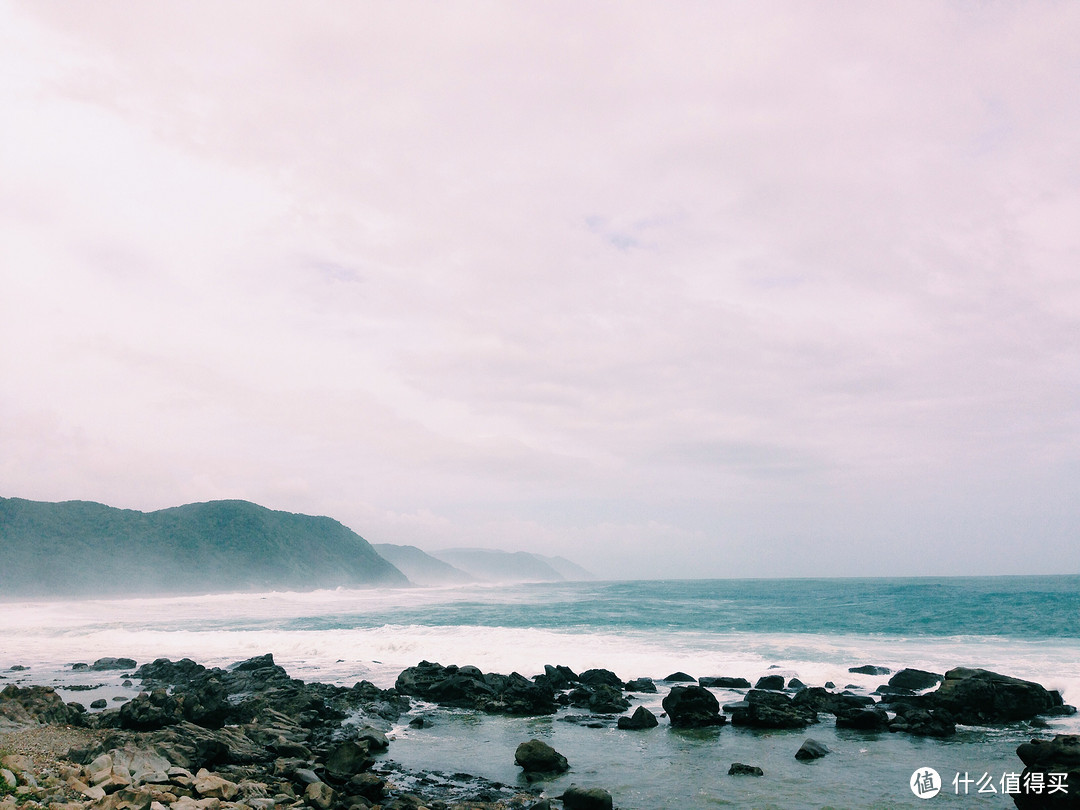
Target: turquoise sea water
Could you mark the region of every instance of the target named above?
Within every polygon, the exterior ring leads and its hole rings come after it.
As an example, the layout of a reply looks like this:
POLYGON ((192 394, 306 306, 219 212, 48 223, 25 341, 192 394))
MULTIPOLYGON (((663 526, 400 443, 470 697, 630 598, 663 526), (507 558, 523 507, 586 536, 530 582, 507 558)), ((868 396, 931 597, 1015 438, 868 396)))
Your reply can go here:
MULTIPOLYGON (((533 676, 547 664, 610 668, 625 680, 644 675, 659 679, 672 672, 757 678, 774 672, 815 686, 830 682, 870 694, 886 677, 849 674, 849 667, 872 663, 895 670, 909 666, 941 672, 955 666, 978 666, 1037 681, 1062 692, 1067 702, 1080 703, 1080 576, 1036 577, 885 579, 726 580, 495 585, 434 589, 352 590, 81 602, 0 603, 0 619, 5 629, 0 671, 15 663, 31 667, 20 678, 62 686, 79 682, 68 664, 107 656, 193 658, 209 665, 223 665, 268 651, 297 678, 348 684, 364 679, 389 687, 401 670, 424 659, 533 676)), ((546 739, 570 759, 573 770, 547 787, 554 796, 572 781, 606 786, 624 810, 696 810, 717 807, 1012 807, 1011 799, 999 794, 956 794, 950 782, 955 774, 1000 776, 1020 769, 1015 746, 1029 738, 1080 732, 1080 719, 1054 719, 1046 730, 1023 723, 993 728, 962 728, 956 738, 937 740, 836 730, 830 714, 806 731, 757 732, 729 727, 691 733, 662 727, 645 733, 581 727, 558 716, 542 718, 497 718, 421 705, 415 710, 436 720, 432 728, 409 729, 406 717, 394 730, 390 756, 408 766, 473 773, 512 784, 520 778, 513 762, 514 747, 531 736, 546 739), (947 785, 930 803, 916 798, 907 787, 912 771, 927 766, 937 768, 947 785), (807 736, 823 741, 833 752, 815 763, 796 762, 793 754, 807 736), (765 778, 726 776, 734 761, 760 765, 765 778)), ((102 686, 102 698, 127 694, 118 680, 102 686)), ((665 687, 657 695, 637 698, 659 714, 665 687)), ((714 690, 722 703, 740 699, 737 690, 714 690)))
POLYGON ((493 590, 442 605, 438 611, 398 606, 371 613, 345 613, 296 619, 295 629, 321 629, 382 624, 471 625, 582 631, 619 629, 759 633, 801 633, 939 636, 973 635, 1023 638, 1080 638, 1080 576, 1049 577, 993 577, 890 579, 832 579, 648 581, 519 585, 504 592, 493 590))

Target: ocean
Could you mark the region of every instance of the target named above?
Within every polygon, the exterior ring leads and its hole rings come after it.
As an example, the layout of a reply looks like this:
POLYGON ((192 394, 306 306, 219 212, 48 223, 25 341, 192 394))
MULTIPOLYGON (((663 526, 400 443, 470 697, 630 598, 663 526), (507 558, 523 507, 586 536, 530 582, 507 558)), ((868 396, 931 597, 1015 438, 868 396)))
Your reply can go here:
MULTIPOLYGON (((693 676, 737 676, 753 681, 768 673, 870 693, 889 677, 851 674, 849 668, 867 664, 942 672, 957 666, 980 667, 1038 682, 1080 703, 1080 576, 1024 577, 645 581, 471 586, 447 588, 254 593, 119 600, 0 603, 0 672, 7 682, 55 684, 68 699, 132 697, 115 674, 72 672, 70 664, 106 656, 129 656, 141 663, 166 656, 220 667, 267 651, 295 677, 345 685, 364 680, 389 688, 401 670, 422 660, 477 666, 486 671, 535 675, 547 664, 611 669, 624 680, 686 672, 693 676), (67 691, 71 686, 99 684, 94 693, 67 691)), ((991 728, 960 727, 957 736, 942 740, 836 729, 829 714, 806 730, 764 732, 726 726, 704 730, 671 730, 666 724, 645 733, 588 727, 563 719, 570 709, 552 717, 508 719, 422 705, 417 711, 434 721, 427 729, 408 728, 406 716, 394 728, 389 758, 409 767, 471 773, 513 785, 520 779, 513 755, 518 743, 536 737, 548 742, 570 759, 571 772, 546 784, 548 795, 556 795, 572 782, 606 787, 622 810, 696 810, 700 808, 883 808, 927 806, 908 788, 912 772, 929 767, 939 771, 944 786, 929 806, 1012 808, 1001 779, 1023 769, 1014 749, 1031 738, 1080 733, 1078 717, 1051 718, 1047 729, 1021 723, 991 728), (808 736, 826 744, 831 754, 806 764, 793 755, 808 736), (728 776, 732 762, 759 765, 765 777, 728 776)), ((665 685, 658 694, 638 698, 658 715, 665 685)), ((714 689, 722 704, 740 699, 738 691, 714 689)))

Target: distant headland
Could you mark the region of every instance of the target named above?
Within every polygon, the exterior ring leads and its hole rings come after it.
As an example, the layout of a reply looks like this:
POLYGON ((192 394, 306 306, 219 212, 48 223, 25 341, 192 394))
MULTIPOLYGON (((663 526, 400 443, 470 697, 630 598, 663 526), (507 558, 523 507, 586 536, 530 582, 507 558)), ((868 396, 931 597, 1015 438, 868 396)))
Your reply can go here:
POLYGON ((556 581, 593 578, 591 574, 565 559, 520 552, 461 549, 431 555, 412 546, 381 544, 375 546, 335 519, 273 510, 244 500, 223 500, 190 504, 149 512, 117 508, 89 501, 40 502, 18 498, 0 498, 0 599, 56 597, 113 597, 274 590, 308 591, 322 588, 461 584, 489 581, 556 581))

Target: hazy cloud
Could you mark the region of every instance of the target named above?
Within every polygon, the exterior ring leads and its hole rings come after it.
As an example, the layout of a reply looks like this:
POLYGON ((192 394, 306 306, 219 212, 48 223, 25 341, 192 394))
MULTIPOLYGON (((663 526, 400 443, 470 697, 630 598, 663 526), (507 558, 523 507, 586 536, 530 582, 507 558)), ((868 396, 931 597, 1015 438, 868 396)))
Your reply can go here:
POLYGON ((539 549, 618 575, 1075 572, 1080 452, 1080 152, 1080 7, 1047 1, 1020 5, 943 3, 837 4, 461 4, 429 6, 256 3, 5 3, 0 8, 0 483, 1 494, 51 500, 84 498, 143 510, 210 498, 245 497, 275 508, 333 515, 375 542, 539 549))

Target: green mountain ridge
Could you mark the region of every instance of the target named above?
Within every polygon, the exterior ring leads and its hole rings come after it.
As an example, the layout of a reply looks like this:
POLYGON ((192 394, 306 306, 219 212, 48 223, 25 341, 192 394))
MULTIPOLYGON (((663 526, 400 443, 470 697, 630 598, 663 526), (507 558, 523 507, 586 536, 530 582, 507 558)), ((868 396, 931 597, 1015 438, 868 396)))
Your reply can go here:
POLYGON ((225 500, 191 504, 149 512, 120 509, 89 501, 43 502, 0 497, 0 599, 48 596, 82 597, 225 592, 277 589, 300 590, 362 586, 409 586, 406 576, 376 553, 366 540, 334 519, 271 510, 244 500, 225 500))
POLYGON ((404 573, 412 582, 420 586, 436 586, 470 584, 479 581, 476 577, 433 556, 414 546, 379 543, 372 547, 383 557, 404 573))

